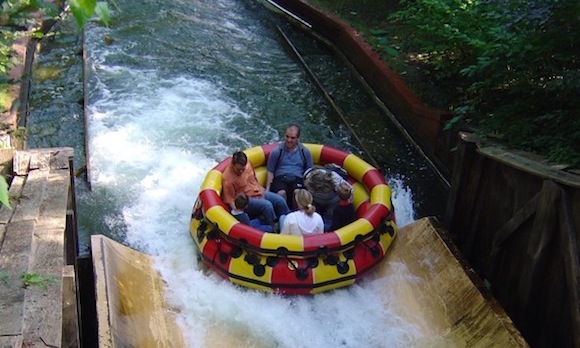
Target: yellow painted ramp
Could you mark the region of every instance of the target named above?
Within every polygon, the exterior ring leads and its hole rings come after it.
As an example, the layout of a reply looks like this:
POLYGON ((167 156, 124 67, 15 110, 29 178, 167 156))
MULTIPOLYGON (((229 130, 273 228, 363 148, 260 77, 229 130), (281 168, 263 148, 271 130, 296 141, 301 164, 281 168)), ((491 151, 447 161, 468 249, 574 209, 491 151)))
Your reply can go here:
POLYGON ((181 332, 174 319, 173 314, 165 307, 163 283, 153 266, 150 257, 122 245, 102 235, 93 235, 91 239, 91 243, 96 291, 99 347, 184 347, 185 343, 181 332))
MULTIPOLYGON (((439 225, 435 219, 423 218, 401 229, 389 251, 384 264, 376 271, 379 278, 385 282, 383 299, 389 299, 388 306, 419 328, 426 338, 423 347, 522 347, 528 346, 509 318, 496 302, 484 297, 438 233, 439 225), (397 277, 401 265, 405 266, 412 276, 405 275, 387 283, 386 278, 397 277)), ((99 335, 99 347, 184 347, 185 343, 171 312, 166 310, 163 294, 163 283, 154 269, 150 258, 102 236, 93 236, 91 240, 96 279, 99 335)), ((255 342, 243 333, 210 327, 205 330, 205 342, 208 347, 232 347, 244 341, 246 346, 259 347, 265 346, 260 342, 255 342)))

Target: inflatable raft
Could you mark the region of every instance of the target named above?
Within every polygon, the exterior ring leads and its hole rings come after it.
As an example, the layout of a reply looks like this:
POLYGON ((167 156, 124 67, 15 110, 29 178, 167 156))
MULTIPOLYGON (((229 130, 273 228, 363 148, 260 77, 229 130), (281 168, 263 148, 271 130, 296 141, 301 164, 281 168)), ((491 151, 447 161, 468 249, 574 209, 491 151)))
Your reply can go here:
MULTIPOLYGON (((202 262, 233 283, 250 288, 285 294, 313 294, 350 285, 365 276, 382 261, 397 231, 390 189, 379 171, 355 155, 325 145, 303 144, 311 151, 315 165, 338 164, 348 172, 348 180, 354 187, 353 201, 358 219, 354 222, 335 231, 330 231, 320 235, 306 236, 284 235, 263 232, 241 223, 229 213, 229 207, 220 199, 222 174, 231 162, 230 156, 217 165, 206 175, 193 209, 190 226, 190 232, 198 248, 202 262)), ((264 185, 266 177, 266 160, 277 144, 270 144, 251 148, 244 151, 255 168, 257 178, 264 185)))

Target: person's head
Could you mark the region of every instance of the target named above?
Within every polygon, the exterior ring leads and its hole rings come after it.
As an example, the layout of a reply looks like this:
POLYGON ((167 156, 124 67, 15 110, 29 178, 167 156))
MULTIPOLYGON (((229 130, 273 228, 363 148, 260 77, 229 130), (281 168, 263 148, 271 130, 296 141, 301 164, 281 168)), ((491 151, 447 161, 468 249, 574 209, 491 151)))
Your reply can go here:
POLYGON ((248 203, 248 196, 244 193, 240 193, 235 197, 234 202, 236 209, 243 210, 247 207, 248 203))
POLYGON ((308 215, 312 215, 316 210, 315 206, 312 204, 313 200, 312 194, 307 190, 305 189, 296 189, 294 192, 294 197, 297 205, 300 210, 304 210, 308 215))
POLYGON ((247 164, 247 157, 245 153, 241 151, 240 151, 233 153, 231 165, 233 166, 234 171, 237 175, 241 175, 245 169, 245 168, 247 164))
POLYGON ((341 200, 346 200, 350 199, 352 192, 352 188, 349 184, 345 182, 341 182, 337 188, 336 190, 338 195, 341 200))
POLYGON ((294 124, 289 124, 285 131, 285 146, 289 149, 294 149, 298 144, 300 136, 300 128, 298 125, 294 124))

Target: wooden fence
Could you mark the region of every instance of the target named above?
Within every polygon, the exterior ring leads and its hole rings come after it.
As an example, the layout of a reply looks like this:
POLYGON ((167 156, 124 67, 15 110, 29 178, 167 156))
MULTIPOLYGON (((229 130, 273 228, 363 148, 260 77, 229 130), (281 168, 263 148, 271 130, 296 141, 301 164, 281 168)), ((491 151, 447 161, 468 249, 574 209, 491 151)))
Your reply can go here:
POLYGON ((481 144, 469 134, 462 133, 458 147, 445 220, 446 227, 470 264, 485 281, 532 347, 580 347, 580 274, 578 245, 580 212, 580 176, 552 167, 528 155, 481 144))

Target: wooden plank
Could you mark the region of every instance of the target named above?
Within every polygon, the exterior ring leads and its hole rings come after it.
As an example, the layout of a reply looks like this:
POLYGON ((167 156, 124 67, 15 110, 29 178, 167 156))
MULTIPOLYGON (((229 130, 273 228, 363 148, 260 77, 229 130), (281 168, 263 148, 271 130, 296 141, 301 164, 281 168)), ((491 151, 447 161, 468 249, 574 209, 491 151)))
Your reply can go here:
POLYGON ((558 210, 559 214, 560 228, 562 237, 560 239, 561 243, 560 250, 561 248, 565 267, 565 273, 568 286, 568 292, 570 295, 570 301, 571 305, 569 307, 572 333, 571 333, 573 345, 580 348, 580 267, 579 254, 580 250, 576 236, 576 223, 572 208, 570 201, 570 197, 564 192, 564 198, 558 210))
POLYGON ((384 284, 385 298, 396 299, 389 302, 396 305, 393 309, 411 323, 415 324, 420 331, 429 333, 445 346, 456 347, 526 347, 527 344, 510 319, 496 301, 483 295, 477 285, 471 278, 476 276, 465 269, 439 234, 446 232, 433 222, 431 218, 423 218, 400 229, 398 234, 387 254, 386 262, 379 271, 380 276, 386 279, 399 273, 401 264, 407 268, 414 280, 408 280, 409 277, 396 277, 397 282, 384 284))
POLYGON ((22 347, 23 345, 22 339, 22 335, 18 335, 14 336, 0 336, 0 347, 11 347, 9 348, 16 347, 22 347))
POLYGON ((39 205, 38 209, 37 228, 62 228, 64 237, 64 230, 66 227, 66 218, 68 210, 68 204, 70 185, 69 173, 68 170, 61 170, 54 172, 50 172, 46 178, 48 183, 42 196, 42 200, 39 205))
POLYGON ((48 229, 35 226, 32 242, 32 250, 30 255, 28 273, 39 275, 48 280, 39 286, 29 286, 25 292, 24 321, 24 342, 31 344, 46 345, 60 347, 62 339, 62 276, 64 261, 64 228, 48 229))
POLYGON ((467 169, 468 164, 473 161, 473 155, 476 146, 475 142, 478 138, 473 138, 470 133, 460 132, 457 149, 454 159, 454 164, 453 173, 450 190, 447 202, 444 222, 445 224, 452 234, 455 234, 453 224, 455 220, 454 215, 458 208, 457 206, 460 196, 460 188, 465 186, 463 183, 465 179, 464 173, 467 169))
POLYGON ((28 271, 28 258, 31 252, 30 248, 34 226, 34 221, 25 221, 8 224, 5 239, 0 250, 0 269, 3 273, 2 280, 0 280, 0 318, 0 336, 13 336, 22 334, 25 291, 22 285, 21 277, 23 273, 28 271))
POLYGON ((163 282, 159 274, 153 267, 153 261, 150 256, 138 252, 103 236, 93 235, 91 239, 92 252, 96 283, 99 338, 99 347, 136 347, 143 342, 148 342, 149 346, 166 347, 185 347, 185 342, 174 315, 169 309, 164 297, 164 289, 163 282))
POLYGON ((573 173, 561 170, 557 167, 550 166, 535 159, 534 159, 532 154, 528 154, 518 153, 512 150, 508 151, 496 146, 489 146, 485 147, 481 147, 478 151, 484 156, 492 158, 497 161, 531 174, 538 176, 545 179, 549 179, 568 186, 576 188, 580 188, 580 176, 573 173))
POLYGON ((67 147, 60 147, 56 148, 29 149, 15 152, 14 161, 14 171, 20 175, 26 175, 29 171, 37 169, 63 169, 69 167, 69 158, 74 157, 74 149, 67 147))
POLYGON ((19 203, 15 208, 14 214, 12 217, 11 221, 16 222, 21 221, 36 220, 39 214, 40 206, 44 198, 44 195, 47 184, 48 171, 34 170, 29 172, 24 188, 20 197, 19 198, 19 203))
MULTIPOLYGON (((32 241, 32 250, 29 260, 29 273, 39 275, 49 280, 40 286, 32 286, 27 288, 25 295, 23 340, 27 345, 40 347, 49 346, 62 347, 62 321, 63 301, 62 276, 64 264, 64 237, 66 226, 66 218, 69 186, 70 182, 68 169, 50 170, 46 165, 54 157, 52 152, 45 151, 36 153, 40 159, 34 159, 42 169, 29 171, 27 185, 33 177, 32 183, 39 185, 43 188, 42 192, 38 192, 34 199, 37 200, 36 204, 28 207, 37 214, 32 241), (46 181, 45 186, 37 182, 42 180, 46 181)), ((24 192, 29 192, 26 186, 24 192)))
POLYGON ((62 347, 71 348, 79 347, 80 341, 79 336, 77 299, 76 292, 76 280, 74 266, 69 265, 64 267, 63 272, 63 306, 62 313, 63 311, 62 337, 63 335, 62 343, 62 347))
POLYGON ((462 250, 468 260, 471 256, 471 252, 476 239, 481 213, 482 213, 480 208, 483 203, 481 199, 488 188, 487 189, 488 182, 484 180, 485 178, 483 171, 485 167, 485 159, 473 156, 470 162, 471 162, 472 166, 465 169, 474 174, 468 185, 463 193, 461 194, 468 198, 462 200, 464 216, 470 217, 470 227, 468 230, 464 230, 460 238, 461 242, 462 250))
POLYGON ((557 226, 557 213, 554 207, 559 205, 558 202, 561 198, 561 188, 556 184, 549 180, 545 180, 542 186, 539 199, 543 204, 538 207, 534 220, 526 250, 527 260, 527 264, 525 269, 522 273, 520 279, 518 292, 521 297, 521 302, 525 308, 532 308, 535 304, 531 295, 534 285, 534 280, 537 276, 538 270, 542 268, 542 262, 545 262, 543 255, 550 241, 555 237, 554 226, 557 226))
POLYGON ((15 174, 18 175, 26 175, 28 174, 30 159, 31 156, 29 152, 25 151, 15 151, 14 155, 13 164, 13 169, 15 174))
POLYGON ((19 163, 19 171, 27 173, 26 177, 18 176, 14 178, 9 192, 14 200, 13 210, 1 209, 0 220, 5 231, 0 251, 0 269, 7 275, 3 279, 12 286, 0 287, 0 336, 3 344, 18 347, 62 347, 63 290, 62 286, 64 259, 64 232, 66 228, 66 218, 69 196, 70 180, 68 167, 70 151, 64 150, 42 150, 26 152, 19 151, 14 161, 19 163), (21 277, 24 272, 43 277, 46 281, 24 288, 21 277))
POLYGON ((495 256, 503 244, 521 225, 524 222, 531 218, 536 211, 540 196, 542 192, 539 192, 531 199, 517 212, 512 217, 507 223, 502 226, 494 236, 492 246, 492 250, 491 254, 493 258, 495 256))
POLYGON ((107 295, 107 283, 105 273, 105 260, 104 253, 103 238, 93 235, 91 238, 91 253, 95 279, 95 295, 97 315, 97 324, 98 332, 97 334, 98 340, 98 348, 106 348, 113 347, 109 314, 110 301, 107 295))

